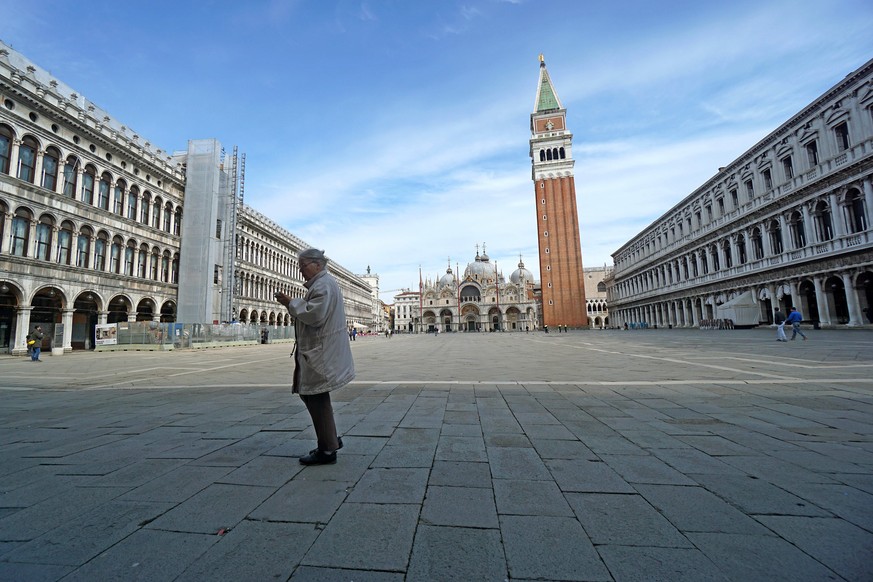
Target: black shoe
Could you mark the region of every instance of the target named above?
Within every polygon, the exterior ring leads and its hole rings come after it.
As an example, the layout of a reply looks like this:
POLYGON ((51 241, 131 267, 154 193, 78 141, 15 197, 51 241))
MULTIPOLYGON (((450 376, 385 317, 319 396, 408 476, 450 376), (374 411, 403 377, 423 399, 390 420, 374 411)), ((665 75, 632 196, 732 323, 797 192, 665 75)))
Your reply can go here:
POLYGON ((332 464, 336 463, 337 457, 336 452, 328 453, 318 450, 315 452, 300 458, 299 457, 299 462, 304 465, 317 465, 332 464))
MULTIPOLYGON (((338 437, 338 445, 339 445, 337 449, 338 450, 343 448, 343 442, 341 437, 338 437)), ((309 453, 311 455, 315 454, 319 449, 315 448, 316 449, 312 449, 309 453)))

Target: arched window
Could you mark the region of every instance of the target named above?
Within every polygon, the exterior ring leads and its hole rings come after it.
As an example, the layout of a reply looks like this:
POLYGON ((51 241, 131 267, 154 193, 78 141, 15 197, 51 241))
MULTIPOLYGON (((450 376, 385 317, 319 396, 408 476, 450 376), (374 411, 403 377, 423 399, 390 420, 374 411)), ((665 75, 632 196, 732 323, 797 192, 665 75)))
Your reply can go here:
POLYGON ((54 147, 48 147, 43 156, 43 162, 41 186, 51 191, 55 191, 57 184, 58 172, 59 168, 60 152, 54 147))
POLYGON ((113 194, 113 212, 121 216, 124 216, 124 192, 126 189, 126 182, 120 179, 116 182, 113 194))
POLYGON ((770 221, 768 228, 770 237, 771 249, 772 255, 781 254, 784 250, 781 226, 778 220, 775 219, 770 221))
POLYGON ((728 240, 724 240, 721 246, 722 250, 722 254, 724 255, 725 268, 728 269, 732 268, 733 264, 733 257, 732 257, 730 241, 728 240))
POLYGON ((793 211, 789 218, 789 226, 793 247, 797 250, 806 246, 806 242, 803 217, 800 211, 793 211))
POLYGON ((147 265, 149 253, 148 245, 142 244, 139 249, 137 268, 137 276, 141 278, 145 278, 147 274, 147 265))
POLYGON ((16 213, 12 221, 12 239, 11 254, 17 256, 26 257, 28 252, 31 219, 31 215, 29 211, 20 208, 16 213))
POLYGON ((562 146, 559 150, 559 155, 560 159, 565 159, 565 150, 562 146))
POLYGON ((552 158, 552 153, 551 149, 548 149, 546 152, 546 158, 549 162, 550 161, 554 158, 552 158))
POLYGON ((160 228, 161 220, 162 199, 160 197, 156 197, 154 201, 153 215, 152 220, 152 226, 157 229, 160 228))
POLYGON ((6 125, 0 124, 0 173, 9 174, 11 158, 11 154, 13 139, 13 133, 11 128, 6 125))
POLYGON ((163 219, 163 230, 168 233, 172 233, 172 225, 171 227, 173 217, 172 206, 172 202, 167 202, 165 206, 164 214, 163 219))
POLYGON ((712 268, 713 272, 720 271, 720 263, 719 259, 718 248, 716 244, 712 244, 710 248, 710 253, 712 260, 712 268))
POLYGON ((137 248, 136 241, 130 240, 126 245, 124 257, 124 274, 130 276, 134 276, 134 267, 137 248))
POLYGON ((96 178, 96 169, 90 165, 86 165, 83 175, 82 194, 81 201, 87 204, 93 204, 94 200, 94 189, 96 178))
POLYGON ((26 136, 22 141, 19 147, 18 174, 18 178, 29 183, 34 183, 36 164, 36 154, 39 147, 37 141, 32 136, 26 136))
MULTIPOLYGON (((182 209, 178 206, 174 215, 173 234, 178 236, 180 234, 182 218, 182 209)), ((238 251, 242 251, 239 248, 238 251)))
POLYGON ((752 246, 755 260, 763 259, 764 255, 762 232, 761 232, 760 228, 755 228, 752 233, 751 238, 752 246))
POLYGON ((738 257, 738 262, 741 266, 747 262, 745 239, 743 235, 739 234, 736 240, 737 253, 738 257))
POLYGON ((144 191, 141 204, 141 217, 140 222, 145 225, 149 225, 149 221, 151 202, 151 193, 148 191, 144 191))
POLYGON ((604 282, 602 281, 597 284, 597 291, 600 292, 606 292, 606 286, 604 282))
POLYGON ((152 251, 150 273, 150 279, 156 281, 158 280, 160 255, 160 251, 158 247, 154 247, 152 251))
POLYGON ((169 282, 170 278, 169 279, 170 259, 170 255, 169 251, 164 251, 161 260, 161 281, 165 282, 169 282))
POLYGON ((52 242, 52 236, 54 224, 54 220, 48 216, 42 216, 36 228, 36 241, 35 258, 39 260, 48 261, 50 258, 50 254, 52 242))
POLYGON ((833 236, 831 213, 828 203, 822 200, 815 204, 813 212, 816 235, 820 242, 831 240, 833 236))
POLYGON ((73 156, 69 156, 66 160, 63 171, 63 195, 69 198, 74 198, 76 193, 77 181, 78 159, 73 156))
POLYGON ((865 207, 863 195, 857 189, 853 189, 846 195, 846 207, 848 212, 849 232, 854 233, 862 232, 867 229, 867 220, 865 211, 865 207))
POLYGON ((61 225, 58 235, 58 250, 57 263, 64 265, 70 265, 72 257, 73 237, 73 227, 72 223, 68 221, 64 221, 61 225))
POLYGON ((171 274, 171 279, 172 283, 178 284, 179 280, 179 254, 177 253, 173 255, 171 266, 172 271, 171 274))
POLYGON ((123 244, 123 240, 118 236, 113 238, 110 251, 110 262, 109 271, 113 273, 119 274, 121 267, 121 259, 123 244))
POLYGON ((110 187, 112 180, 111 176, 107 173, 103 173, 101 176, 98 187, 98 202, 97 206, 101 209, 105 210, 109 210, 110 187))
POLYGON ((552 151, 553 155, 553 159, 555 160, 559 159, 559 155, 558 148, 553 148, 552 151))
POLYGON ((137 207, 139 191, 136 186, 131 186, 130 190, 127 197, 127 218, 132 220, 136 220, 137 207))
POLYGON ((105 271, 106 267, 106 261, 107 251, 109 248, 108 234, 104 231, 98 233, 95 243, 95 260, 94 269, 98 271, 105 271))
POLYGON ((80 229, 77 242, 76 266, 83 268, 88 268, 90 259, 91 241, 94 232, 88 227, 84 227, 80 229))

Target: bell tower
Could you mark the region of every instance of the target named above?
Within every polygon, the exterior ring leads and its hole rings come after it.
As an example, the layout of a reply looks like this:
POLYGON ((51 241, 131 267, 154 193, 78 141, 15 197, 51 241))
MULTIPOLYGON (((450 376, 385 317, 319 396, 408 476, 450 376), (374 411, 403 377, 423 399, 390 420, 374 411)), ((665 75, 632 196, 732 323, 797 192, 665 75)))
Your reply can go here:
POLYGON ((553 86, 542 55, 540 55, 539 81, 531 121, 530 153, 535 191, 542 300, 543 323, 551 327, 562 325, 577 327, 588 327, 580 237, 574 178, 574 161, 572 155, 572 134, 566 129, 566 113, 553 86))

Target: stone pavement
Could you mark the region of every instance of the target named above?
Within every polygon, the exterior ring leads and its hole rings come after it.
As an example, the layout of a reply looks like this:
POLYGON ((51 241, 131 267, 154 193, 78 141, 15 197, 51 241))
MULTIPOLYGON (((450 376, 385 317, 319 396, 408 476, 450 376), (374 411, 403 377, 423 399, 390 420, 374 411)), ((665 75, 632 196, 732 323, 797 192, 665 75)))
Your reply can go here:
POLYGON ((302 468, 296 459, 314 446, 307 412, 288 388, 291 366, 288 344, 187 352, 74 353, 33 364, 23 358, 0 357, 0 580, 6 581, 401 580, 690 580, 873 580, 873 335, 868 331, 812 331, 808 342, 776 343, 773 329, 743 331, 652 330, 522 334, 453 334, 360 338, 353 345, 359 379, 333 396, 344 447, 336 465, 302 468))

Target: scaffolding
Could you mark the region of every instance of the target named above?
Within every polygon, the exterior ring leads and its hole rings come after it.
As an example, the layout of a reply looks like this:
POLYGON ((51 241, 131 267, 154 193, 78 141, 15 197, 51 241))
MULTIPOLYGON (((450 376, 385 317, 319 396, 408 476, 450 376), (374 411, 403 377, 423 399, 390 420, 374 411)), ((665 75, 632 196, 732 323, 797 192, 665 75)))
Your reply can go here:
POLYGON ((240 158, 237 146, 234 146, 232 156, 224 165, 227 183, 226 194, 227 198, 226 211, 226 233, 224 237, 223 261, 224 273, 221 290, 223 298, 221 312, 221 321, 230 322, 235 319, 234 306, 234 297, 236 289, 235 280, 235 264, 237 256, 237 235, 236 231, 238 207, 242 207, 244 195, 245 154, 240 158))

